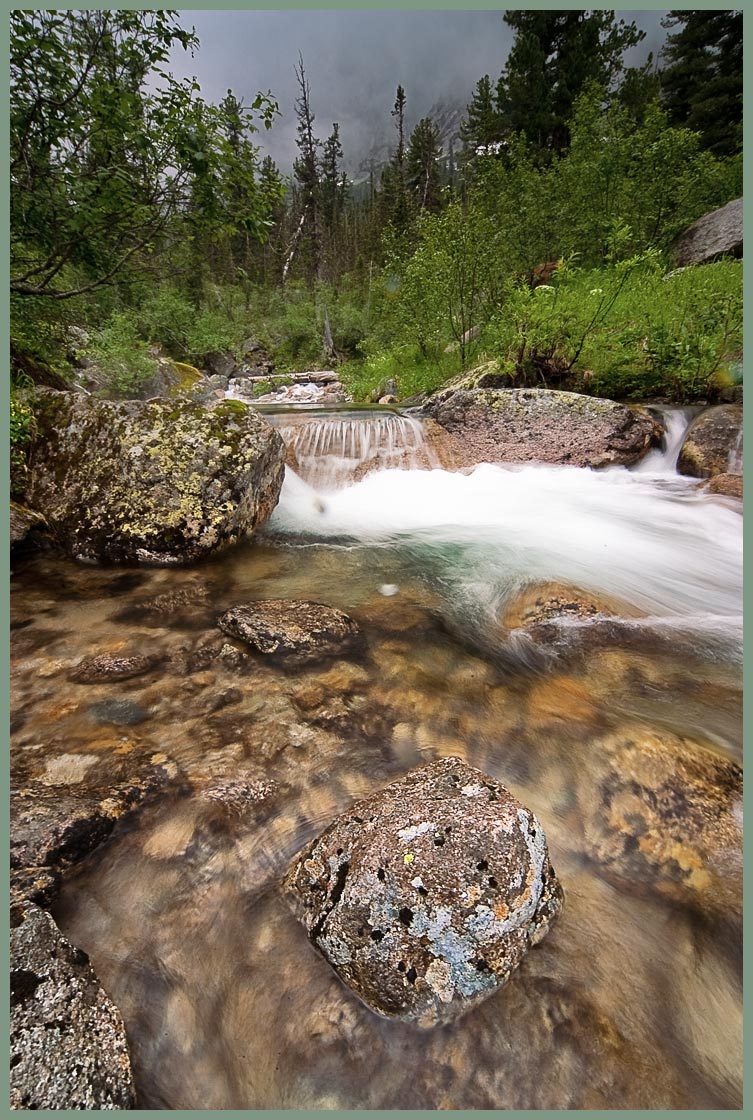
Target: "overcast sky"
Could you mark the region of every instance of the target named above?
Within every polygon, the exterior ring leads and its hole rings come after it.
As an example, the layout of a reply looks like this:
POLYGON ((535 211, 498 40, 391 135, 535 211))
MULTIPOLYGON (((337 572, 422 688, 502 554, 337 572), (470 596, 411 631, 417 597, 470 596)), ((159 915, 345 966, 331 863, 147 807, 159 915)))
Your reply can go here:
MULTIPOLYGON (((271 90, 283 112, 271 132, 259 138, 261 147, 272 155, 286 174, 295 156, 295 123, 293 105, 297 90, 293 68, 301 51, 309 81, 318 137, 324 140, 338 120, 347 164, 352 170, 368 151, 372 141, 389 134, 396 85, 402 83, 408 96, 408 122, 411 126, 437 102, 466 105, 478 78, 488 72, 495 80, 503 67, 513 38, 499 11, 183 11, 181 25, 195 27, 201 46, 193 58, 181 50, 174 51, 172 69, 179 76, 197 76, 206 99, 219 102, 229 88, 248 104, 258 91, 271 90)), ((618 17, 636 21, 649 34, 640 55, 661 43, 660 12, 620 11, 618 17)))

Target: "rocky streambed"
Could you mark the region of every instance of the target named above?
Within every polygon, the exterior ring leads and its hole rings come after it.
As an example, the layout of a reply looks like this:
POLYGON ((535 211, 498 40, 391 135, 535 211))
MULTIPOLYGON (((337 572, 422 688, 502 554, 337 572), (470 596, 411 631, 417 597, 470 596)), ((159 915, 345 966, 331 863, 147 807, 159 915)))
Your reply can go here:
POLYGON ((519 464, 471 471, 386 470, 318 492, 289 475, 264 533, 191 567, 86 567, 51 551, 14 559, 12 609, 12 876, 15 938, 14 1107, 181 1108, 735 1108, 740 1106, 741 742, 739 502, 674 475, 519 464), (63 1065, 39 1086, 46 1021, 87 1055, 75 1086, 63 1065), (85 1012, 65 1017, 47 1010, 70 989, 85 1012), (433 786, 433 769, 461 776, 455 791, 433 786), (50 953, 29 958, 43 925, 50 953), (470 999, 455 1015, 464 984, 470 999))

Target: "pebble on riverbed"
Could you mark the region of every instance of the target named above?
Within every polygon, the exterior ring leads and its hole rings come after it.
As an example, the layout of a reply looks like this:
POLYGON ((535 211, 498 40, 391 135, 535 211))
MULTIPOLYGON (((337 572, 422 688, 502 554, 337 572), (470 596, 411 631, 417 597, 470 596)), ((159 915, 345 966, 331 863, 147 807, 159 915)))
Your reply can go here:
POLYGON ((445 758, 415 770, 342 814, 295 862, 283 884, 293 910, 341 979, 376 1013, 431 1027, 461 1015, 506 983, 530 947, 541 940, 562 906, 562 891, 549 860, 546 838, 536 817, 495 780, 455 758, 445 758))
POLYGON ((233 607, 222 615, 218 623, 221 630, 233 637, 239 638, 260 653, 279 660, 285 665, 297 666, 356 651, 360 643, 360 628, 354 620, 335 608, 319 603, 297 600, 264 600, 233 607))

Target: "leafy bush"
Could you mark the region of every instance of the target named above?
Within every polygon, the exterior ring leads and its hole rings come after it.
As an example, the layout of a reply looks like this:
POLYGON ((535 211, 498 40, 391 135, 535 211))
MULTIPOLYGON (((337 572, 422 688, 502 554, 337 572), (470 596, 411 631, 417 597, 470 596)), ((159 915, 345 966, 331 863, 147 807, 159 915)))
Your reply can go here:
POLYGON ((17 391, 20 386, 11 386, 9 423, 11 496, 21 497, 27 468, 27 455, 36 433, 36 423, 33 410, 27 401, 23 400, 17 391))
POLYGON ((114 312, 107 321, 104 327, 94 335, 89 354, 105 376, 105 390, 124 395, 137 391, 155 372, 158 365, 149 353, 146 343, 140 338, 135 315, 124 312, 114 312))
POLYGON ((603 269, 586 271, 562 266, 550 284, 532 290, 524 285, 512 287, 486 335, 489 348, 519 384, 564 384, 573 389, 616 398, 666 397, 676 401, 700 399, 714 392, 715 380, 742 349, 742 267, 739 261, 726 261, 665 273, 658 254, 650 252, 603 269))

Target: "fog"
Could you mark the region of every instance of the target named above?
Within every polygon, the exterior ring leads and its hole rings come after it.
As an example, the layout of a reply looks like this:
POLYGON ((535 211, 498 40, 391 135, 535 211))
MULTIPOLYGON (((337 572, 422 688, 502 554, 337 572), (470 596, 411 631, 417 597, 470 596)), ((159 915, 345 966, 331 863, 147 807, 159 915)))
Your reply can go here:
MULTIPOLYGON (((193 57, 178 48, 173 52, 172 69, 177 76, 196 76, 207 99, 218 102, 230 88, 248 104, 259 90, 272 92, 282 110, 272 131, 259 137, 260 148, 270 153, 286 174, 296 154, 294 103, 297 91, 294 69, 300 51, 303 56, 316 120, 316 133, 323 141, 330 132, 334 121, 339 123, 346 165, 354 173, 372 148, 392 137, 390 112, 398 82, 407 92, 407 122, 409 127, 439 103, 451 108, 465 107, 479 78, 488 72, 495 80, 504 66, 514 33, 503 23, 503 11, 246 11, 185 11, 180 14, 182 26, 194 26, 202 44, 193 57)), ((648 50, 658 48, 664 36, 660 26, 661 12, 619 11, 618 16, 635 22, 648 33, 646 41, 633 52, 632 62, 642 61, 648 50)))

